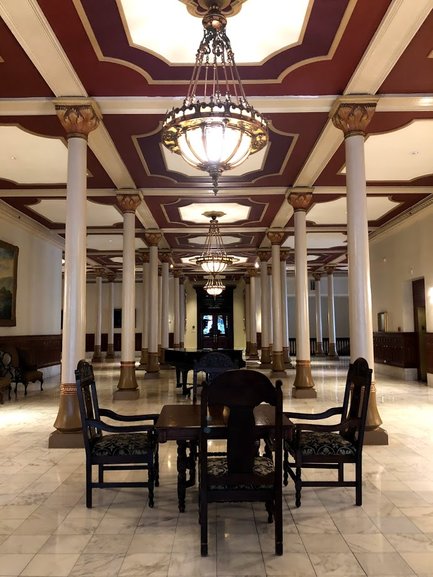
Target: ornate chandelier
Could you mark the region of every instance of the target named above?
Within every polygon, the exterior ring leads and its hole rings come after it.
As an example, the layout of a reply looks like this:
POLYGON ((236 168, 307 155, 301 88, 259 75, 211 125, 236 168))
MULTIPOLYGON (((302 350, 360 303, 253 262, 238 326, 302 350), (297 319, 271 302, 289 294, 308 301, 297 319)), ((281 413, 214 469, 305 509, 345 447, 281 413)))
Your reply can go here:
POLYGON ((206 0, 208 11, 202 20, 204 31, 204 35, 197 52, 195 64, 187 95, 181 107, 172 109, 167 115, 163 123, 162 142, 171 151, 182 156, 185 161, 196 168, 208 172, 212 180, 214 193, 218 191, 218 179, 222 172, 238 166, 247 159, 249 155, 261 150, 268 142, 267 122, 247 101, 234 58, 230 43, 225 31, 227 20, 218 7, 216 0, 206 0), (198 94, 199 88, 202 94, 198 94))
POLYGON ((225 213, 216 211, 214 212, 205 212, 203 215, 210 218, 210 224, 203 251, 201 256, 196 258, 196 262, 207 274, 215 275, 223 272, 227 266, 232 264, 234 260, 233 257, 227 255, 220 232, 217 218, 224 216, 225 213))
POLYGON ((205 291, 210 295, 214 297, 220 295, 225 288, 221 280, 221 278, 215 275, 211 275, 210 277, 204 277, 208 279, 204 286, 205 291))

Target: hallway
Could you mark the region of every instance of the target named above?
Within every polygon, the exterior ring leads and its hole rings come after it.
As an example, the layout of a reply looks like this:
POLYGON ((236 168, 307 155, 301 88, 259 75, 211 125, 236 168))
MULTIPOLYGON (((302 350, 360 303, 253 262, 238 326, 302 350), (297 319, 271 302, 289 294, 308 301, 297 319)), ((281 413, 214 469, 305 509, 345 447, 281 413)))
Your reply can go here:
MULTIPOLYGON (((364 504, 359 508, 354 506, 354 489, 304 489, 301 509, 294 508, 294 494, 290 483, 284 490, 284 556, 273 555, 273 526, 268 525, 261 505, 212 505, 210 522, 210 553, 208 558, 200 558, 196 488, 187 490, 186 513, 178 514, 176 488, 176 447, 171 441, 160 446, 160 487, 156 489, 155 509, 148 509, 143 489, 94 490, 94 509, 86 510, 84 503, 84 450, 48 450, 48 440, 58 408, 58 378, 47 379, 42 394, 37 385, 30 385, 26 399, 20 386, 17 400, 6 401, 0 408, 0 576, 55 577, 263 577, 268 576, 299 577, 406 576, 433 577, 433 390, 420 383, 392 381, 377 374, 377 405, 390 441, 389 446, 366 446, 364 450, 364 504)), ((317 411, 341 402, 348 360, 332 363, 312 359, 312 370, 318 394, 318 399, 290 399, 295 370, 290 370, 284 384, 285 410, 317 411)), ((165 403, 189 403, 175 386, 174 371, 161 371, 160 379, 145 379, 137 372, 141 396, 138 402, 116 402, 115 411, 128 413, 158 412, 165 403)), ((105 364, 95 367, 101 406, 113 407, 112 392, 118 383, 119 368, 105 364)))

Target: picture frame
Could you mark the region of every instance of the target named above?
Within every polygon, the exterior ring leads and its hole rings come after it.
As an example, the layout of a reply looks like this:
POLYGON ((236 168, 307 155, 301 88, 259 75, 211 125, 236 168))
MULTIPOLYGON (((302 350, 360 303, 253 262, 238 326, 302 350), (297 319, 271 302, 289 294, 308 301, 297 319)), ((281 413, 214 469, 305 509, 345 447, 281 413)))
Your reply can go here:
POLYGON ((16 326, 16 304, 17 282, 17 274, 18 256, 19 248, 4 241, 0 240, 0 326, 16 326))
POLYGON ((377 314, 378 326, 378 332, 387 332, 388 324, 388 316, 387 312, 382 311, 377 314))

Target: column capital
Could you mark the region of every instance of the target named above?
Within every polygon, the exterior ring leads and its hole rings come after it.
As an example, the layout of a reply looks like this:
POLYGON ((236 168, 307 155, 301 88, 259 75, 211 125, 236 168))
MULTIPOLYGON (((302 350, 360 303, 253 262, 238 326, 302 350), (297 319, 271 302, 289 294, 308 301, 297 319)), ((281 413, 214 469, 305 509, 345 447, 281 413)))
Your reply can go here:
POLYGON ((313 197, 312 189, 305 188, 307 189, 295 189, 290 192, 287 199, 289 203, 295 211, 307 211, 310 207, 312 203, 313 197))
POLYGON ((281 246, 281 242, 282 243, 286 233, 282 230, 277 230, 269 229, 266 234, 272 245, 276 245, 281 246))
POLYGON ((365 137, 366 129, 375 111, 378 100, 378 98, 370 95, 349 95, 337 99, 330 113, 334 126, 343 131, 345 138, 356 135, 361 135, 365 137))
POLYGON ((95 269, 94 270, 96 278, 100 277, 101 278, 105 276, 105 269, 102 267, 98 267, 95 269))
POLYGON ((135 193, 127 193, 123 194, 117 194, 116 197, 117 206, 121 209, 122 214, 131 213, 135 213, 135 211, 140 204, 141 203, 141 199, 139 195, 135 193))
POLYGON ((150 247, 157 247, 162 237, 162 233, 160 231, 156 230, 148 230, 150 231, 146 231, 144 237, 145 237, 145 241, 149 248, 150 247))
POLYGON ((282 262, 286 262, 290 256, 291 255, 291 251, 289 250, 281 250, 280 253, 280 261, 282 262))
POLYGON ((265 250, 261 249, 257 251, 257 255, 261 263, 262 262, 268 262, 271 257, 271 251, 269 250, 265 250))
POLYGON ((335 272, 336 268, 337 267, 331 266, 327 266, 326 265, 325 270, 327 274, 327 275, 331 275, 335 272))
POLYGON ((87 139, 89 133, 96 129, 99 125, 102 115, 97 104, 94 100, 87 98, 57 98, 54 102, 56 113, 67 135, 67 138, 75 137, 87 139))
POLYGON ((139 253, 139 254, 141 258, 141 262, 144 263, 149 263, 149 251, 140 250, 139 253))
POLYGON ((171 252, 167 251, 160 251, 159 254, 159 260, 163 263, 171 264, 172 262, 172 256, 171 252))
POLYGON ((247 269, 247 273, 250 279, 252 278, 256 278, 259 274, 259 272, 255 267, 251 267, 248 271, 247 269))
POLYGON ((116 274, 113 272, 109 272, 111 273, 107 273, 106 276, 107 281, 111 283, 112 282, 114 282, 116 278, 116 274))
POLYGON ((320 281, 322 275, 319 273, 313 273, 313 275, 312 275, 315 281, 320 281))

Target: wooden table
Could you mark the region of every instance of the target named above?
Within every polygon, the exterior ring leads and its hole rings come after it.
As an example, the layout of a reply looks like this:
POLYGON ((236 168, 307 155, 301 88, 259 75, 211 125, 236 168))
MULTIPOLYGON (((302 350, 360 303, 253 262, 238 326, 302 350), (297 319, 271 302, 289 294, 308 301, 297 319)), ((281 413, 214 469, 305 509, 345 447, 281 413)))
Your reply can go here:
MULTIPOLYGON (((201 406, 197 405, 164 405, 155 426, 158 432, 158 439, 161 444, 173 440, 177 442, 178 500, 179 512, 185 512, 185 502, 186 488, 195 485, 197 450, 200 432, 200 414, 201 406)), ((263 404, 256 407, 254 411, 257 426, 260 430, 260 438, 264 437, 271 432, 274 425, 274 406, 263 404)), ((227 423, 228 409, 221 413, 214 416, 209 416, 208 426, 218 429, 218 438, 227 423)), ((283 415, 283 428, 288 432, 292 427, 291 421, 283 415)))

